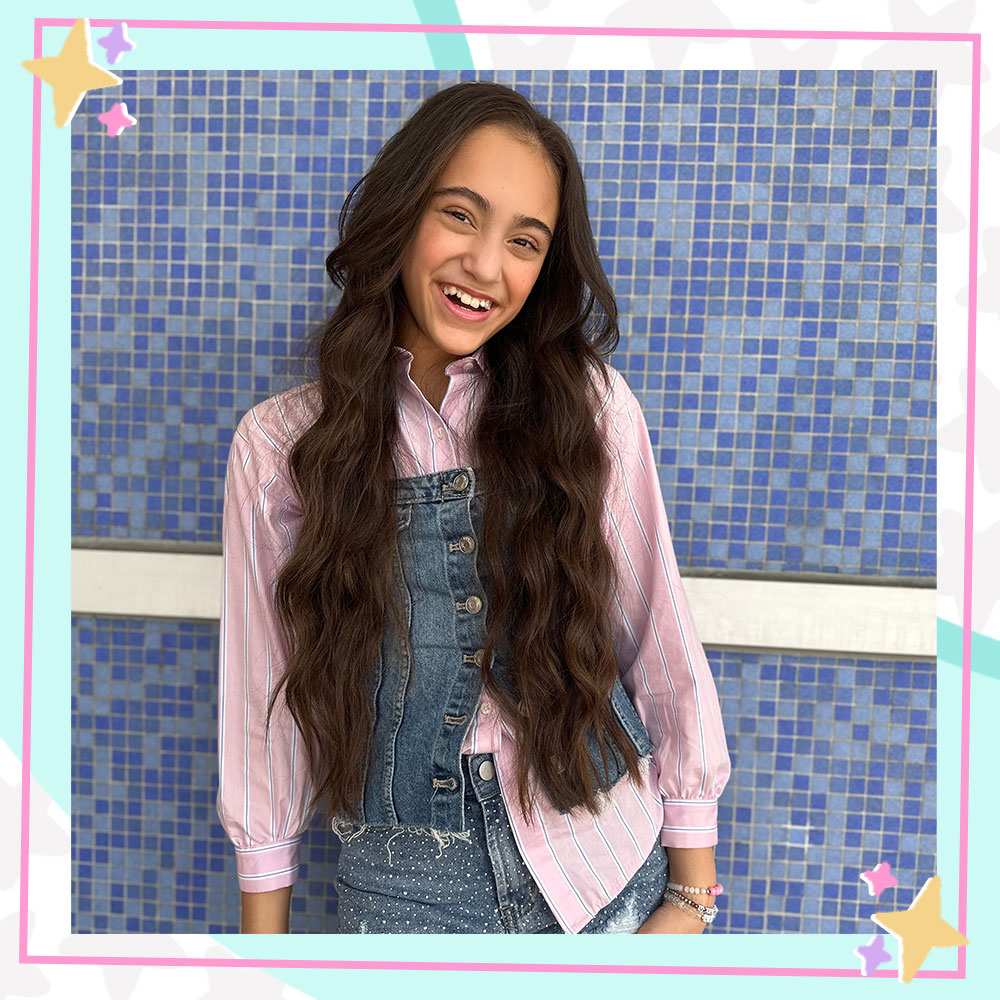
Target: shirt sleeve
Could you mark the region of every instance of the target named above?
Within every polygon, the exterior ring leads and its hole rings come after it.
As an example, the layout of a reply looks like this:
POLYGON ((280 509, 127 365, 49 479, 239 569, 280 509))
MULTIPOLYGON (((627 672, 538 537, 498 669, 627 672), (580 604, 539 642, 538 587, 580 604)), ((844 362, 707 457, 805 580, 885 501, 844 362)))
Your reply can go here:
POLYGON ((730 762, 716 687, 688 603, 677 567, 650 437, 641 407, 623 377, 614 372, 614 384, 601 416, 612 457, 612 472, 605 507, 610 545, 617 558, 620 591, 613 621, 623 683, 653 742, 659 792, 663 802, 661 844, 676 847, 703 847, 717 844, 717 803, 730 774, 730 762))
POLYGON ((219 775, 217 810, 222 825, 235 847, 240 890, 248 892, 268 891, 292 884, 298 876, 300 838, 315 812, 307 807, 314 790, 301 736, 280 695, 272 715, 269 737, 265 732, 267 702, 286 664, 287 650, 273 604, 273 588, 281 563, 292 550, 301 509, 283 470, 284 456, 273 435, 261 424, 259 406, 241 418, 230 450, 225 478, 222 535, 223 558, 220 633, 218 733, 219 775))

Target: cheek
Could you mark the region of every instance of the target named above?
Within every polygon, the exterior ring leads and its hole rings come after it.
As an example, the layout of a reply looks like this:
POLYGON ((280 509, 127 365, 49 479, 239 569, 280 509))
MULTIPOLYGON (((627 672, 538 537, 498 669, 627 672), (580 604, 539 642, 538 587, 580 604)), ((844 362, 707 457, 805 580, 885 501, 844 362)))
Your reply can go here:
POLYGON ((440 236, 432 231, 425 222, 418 228, 411 245, 404 258, 402 266, 402 274, 404 283, 413 285, 426 279, 427 272, 435 268, 436 262, 440 260, 440 236))
POLYGON ((510 287, 513 299, 517 301, 519 305, 524 303, 531 291, 535 283, 540 272, 540 267, 534 267, 522 270, 510 278, 510 287))
POLYGON ((422 244, 417 241, 415 241, 408 251, 402 263, 402 275, 404 284, 411 285, 418 279, 420 273, 424 267, 423 260, 424 256, 422 244))
POLYGON ((414 270, 432 271, 457 253, 455 236, 438 226, 429 225, 422 228, 418 233, 414 244, 413 255, 414 270))

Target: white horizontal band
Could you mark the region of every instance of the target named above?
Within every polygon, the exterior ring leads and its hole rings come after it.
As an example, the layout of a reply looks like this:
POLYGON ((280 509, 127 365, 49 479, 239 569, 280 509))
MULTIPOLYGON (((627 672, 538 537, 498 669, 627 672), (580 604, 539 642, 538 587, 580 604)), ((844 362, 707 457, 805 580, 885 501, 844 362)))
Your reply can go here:
POLYGON ((702 642, 707 645, 933 658, 937 656, 937 592, 935 588, 902 586, 698 577, 685 577, 683 582, 702 642))
MULTIPOLYGON (((698 577, 684 577, 684 585, 702 642, 708 646, 779 649, 935 658, 936 652, 937 594, 933 588, 896 586, 698 577)), ((71 603, 73 613, 85 614, 215 620, 220 616, 222 558, 218 555, 73 548, 71 603)))

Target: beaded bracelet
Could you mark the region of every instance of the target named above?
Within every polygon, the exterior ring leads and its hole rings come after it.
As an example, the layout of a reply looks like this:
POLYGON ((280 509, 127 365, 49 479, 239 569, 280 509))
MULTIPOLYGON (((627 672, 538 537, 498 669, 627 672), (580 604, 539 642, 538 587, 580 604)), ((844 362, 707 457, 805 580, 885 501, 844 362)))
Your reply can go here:
POLYGON ((711 924, 715 919, 718 913, 718 907, 704 907, 669 889, 664 895, 663 900, 701 919, 705 924, 711 924))
POLYGON ((667 886, 672 889, 685 893, 698 894, 707 894, 713 896, 723 895, 724 889, 721 883, 717 883, 707 888, 684 885, 673 882, 668 882, 667 886))
POLYGON ((665 891, 665 896, 669 896, 677 899, 689 906, 696 909, 701 912, 705 912, 713 910, 717 910, 717 906, 706 906, 692 900, 673 889, 668 887, 665 891))

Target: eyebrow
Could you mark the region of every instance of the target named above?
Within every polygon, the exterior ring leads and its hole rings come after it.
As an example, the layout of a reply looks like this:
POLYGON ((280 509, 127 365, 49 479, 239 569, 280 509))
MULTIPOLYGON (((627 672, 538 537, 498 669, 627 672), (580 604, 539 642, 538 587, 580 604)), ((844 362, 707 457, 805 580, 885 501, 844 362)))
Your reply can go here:
MULTIPOLYGON (((456 195, 465 197, 476 205, 485 214, 492 214, 492 207, 489 201, 481 194, 465 186, 452 186, 435 190, 432 196, 456 195)), ((551 229, 542 221, 534 217, 523 215, 516 215, 512 222, 516 228, 525 227, 532 228, 540 231, 552 242, 553 236, 551 229)))

